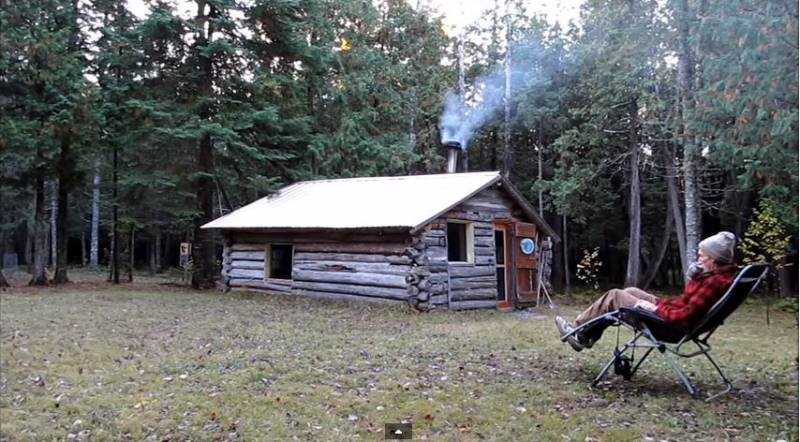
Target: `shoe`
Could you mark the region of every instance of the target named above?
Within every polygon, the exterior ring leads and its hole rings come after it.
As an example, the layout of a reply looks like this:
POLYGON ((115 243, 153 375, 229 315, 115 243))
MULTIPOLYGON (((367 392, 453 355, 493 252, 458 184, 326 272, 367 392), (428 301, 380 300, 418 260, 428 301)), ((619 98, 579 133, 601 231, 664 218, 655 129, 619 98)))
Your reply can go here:
POLYGON ((567 321, 560 316, 555 316, 555 323, 561 337, 570 334, 566 339, 566 341, 574 350, 579 352, 585 348, 584 346, 574 334, 572 334, 575 328, 567 321))

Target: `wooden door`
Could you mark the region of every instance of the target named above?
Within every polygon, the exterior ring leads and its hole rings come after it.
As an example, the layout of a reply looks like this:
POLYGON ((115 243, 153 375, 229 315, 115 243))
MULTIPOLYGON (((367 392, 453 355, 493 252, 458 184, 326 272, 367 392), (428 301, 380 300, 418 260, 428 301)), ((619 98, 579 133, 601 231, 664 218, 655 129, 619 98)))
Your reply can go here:
POLYGON ((497 296, 498 308, 508 308, 513 307, 513 299, 510 295, 513 291, 512 277, 513 271, 511 256, 511 233, 510 224, 498 221, 495 225, 495 263, 497 283, 497 296))
POLYGON ((517 291, 517 299, 523 303, 535 302, 538 280, 538 267, 537 254, 535 249, 537 244, 537 230, 535 224, 523 223, 514 223, 514 239, 513 243, 514 257, 514 270, 516 274, 515 278, 517 291), (529 248, 532 240, 533 249, 529 248))

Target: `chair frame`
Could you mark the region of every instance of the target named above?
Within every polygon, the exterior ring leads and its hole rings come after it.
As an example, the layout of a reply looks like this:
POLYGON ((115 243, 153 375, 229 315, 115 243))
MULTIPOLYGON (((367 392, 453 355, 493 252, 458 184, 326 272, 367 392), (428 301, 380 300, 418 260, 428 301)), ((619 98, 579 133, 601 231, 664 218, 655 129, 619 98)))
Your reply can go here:
POLYGON ((677 365, 671 354, 681 358, 690 358, 701 355, 705 356, 715 368, 725 386, 724 390, 708 397, 705 401, 710 401, 733 390, 733 385, 711 353, 712 348, 708 341, 711 336, 724 321, 758 286, 770 270, 766 264, 747 265, 738 272, 729 288, 698 323, 687 332, 679 329, 659 317, 652 312, 633 308, 622 308, 593 319, 562 336, 561 340, 566 341, 570 336, 603 323, 609 326, 618 327, 623 326, 633 331, 633 336, 620 347, 618 330, 618 341, 611 358, 591 384, 594 388, 613 365, 617 374, 622 374, 626 380, 630 380, 654 349, 658 350, 691 396, 699 400, 699 394, 684 371, 677 365), (637 363, 634 353, 637 348, 647 350, 637 363), (697 346, 698 350, 683 349, 691 342, 697 346), (658 338, 666 334, 679 337, 679 339, 658 338), (737 291, 741 287, 744 291, 737 291))

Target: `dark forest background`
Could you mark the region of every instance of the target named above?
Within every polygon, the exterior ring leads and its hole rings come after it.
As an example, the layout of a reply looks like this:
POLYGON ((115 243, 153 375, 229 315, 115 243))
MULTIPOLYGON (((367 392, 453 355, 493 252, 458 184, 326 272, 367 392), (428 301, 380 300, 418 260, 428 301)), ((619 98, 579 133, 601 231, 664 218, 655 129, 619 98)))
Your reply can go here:
POLYGON ((108 0, 0 0, 0 255, 16 253, 36 284, 66 282, 72 265, 106 269, 113 280, 131 264, 155 272, 178 265, 178 244, 193 242, 193 286, 212 286, 219 239, 197 227, 290 183, 314 178, 443 173, 446 153, 440 143, 439 118, 447 91, 457 91, 469 102, 481 99, 481 79, 494 70, 524 65, 525 75, 516 76, 507 112, 497 112, 475 133, 468 150, 470 170, 503 170, 564 239, 555 249, 553 283, 561 289, 577 284, 624 284, 665 288, 682 286, 683 271, 699 240, 724 228, 743 238, 740 260, 772 262, 776 269, 773 285, 784 293, 796 292, 798 208, 798 3, 793 1, 719 0, 587 0, 579 22, 562 28, 528 12, 519 1, 487 2, 487 12, 461 35, 447 35, 438 14, 403 1, 325 0, 197 0, 178 3, 149 0, 147 16, 137 18, 123 2, 108 0))

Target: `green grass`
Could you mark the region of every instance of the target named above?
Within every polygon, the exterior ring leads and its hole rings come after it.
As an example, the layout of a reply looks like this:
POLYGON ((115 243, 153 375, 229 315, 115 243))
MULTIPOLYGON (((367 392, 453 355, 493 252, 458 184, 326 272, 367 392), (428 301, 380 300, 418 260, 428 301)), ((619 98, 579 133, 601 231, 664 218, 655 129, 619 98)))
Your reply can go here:
MULTIPOLYGON (((772 311, 770 327, 765 326, 763 305, 746 305, 716 334, 715 353, 738 389, 712 403, 690 399, 667 367, 655 358, 631 382, 612 376, 596 390, 588 386, 607 358, 617 336, 612 329, 592 350, 576 353, 557 339, 550 309, 526 319, 494 311, 417 314, 404 307, 379 306, 246 293, 196 292, 149 282, 115 287, 85 281, 62 288, 20 289, 0 294, 0 439, 5 440, 292 440, 383 440, 383 423, 412 421, 415 439, 442 440, 798 440, 798 334, 794 312, 772 311)), ((708 363, 698 359, 684 365, 702 389, 709 391, 719 388, 708 363)), ((585 301, 581 299, 556 311, 572 316, 585 301)))

